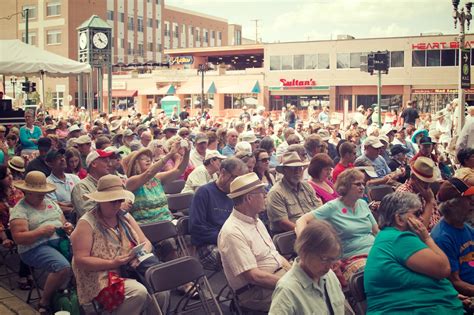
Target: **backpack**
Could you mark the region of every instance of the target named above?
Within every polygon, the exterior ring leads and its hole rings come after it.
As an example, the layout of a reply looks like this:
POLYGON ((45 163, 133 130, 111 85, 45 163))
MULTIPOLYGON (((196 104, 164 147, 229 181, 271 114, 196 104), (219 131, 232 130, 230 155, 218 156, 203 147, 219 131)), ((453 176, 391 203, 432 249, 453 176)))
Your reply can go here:
POLYGON ((76 289, 67 289, 63 290, 59 290, 54 294, 52 300, 52 304, 51 302, 53 312, 64 311, 68 311, 72 315, 80 315, 80 308, 77 296, 76 289))

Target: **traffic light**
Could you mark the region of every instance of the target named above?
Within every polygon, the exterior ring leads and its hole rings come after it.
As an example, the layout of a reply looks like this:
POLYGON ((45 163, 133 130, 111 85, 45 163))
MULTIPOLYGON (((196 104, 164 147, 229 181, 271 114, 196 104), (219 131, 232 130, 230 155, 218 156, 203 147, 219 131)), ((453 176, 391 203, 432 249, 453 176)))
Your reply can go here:
POLYGON ((31 82, 30 88, 29 91, 30 93, 35 92, 36 92, 36 84, 35 82, 31 82))
POLYGON ((29 93, 30 89, 30 82, 28 81, 24 81, 26 82, 22 82, 22 91, 26 93, 29 93))
POLYGON ((377 51, 374 55, 374 70, 379 70, 383 73, 387 74, 390 66, 389 53, 388 51, 377 51))
POLYGON ((362 54, 360 58, 360 69, 361 71, 370 73, 372 75, 374 71, 374 54, 372 53, 368 53, 366 54, 362 54))

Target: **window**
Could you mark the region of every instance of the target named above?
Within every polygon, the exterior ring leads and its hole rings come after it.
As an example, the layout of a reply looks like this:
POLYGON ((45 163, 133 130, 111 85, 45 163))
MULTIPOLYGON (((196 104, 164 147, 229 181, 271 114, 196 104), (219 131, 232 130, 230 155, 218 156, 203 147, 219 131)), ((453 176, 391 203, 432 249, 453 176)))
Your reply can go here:
MULTIPOLYGON (((37 36, 36 32, 29 31, 28 36, 28 43, 32 45, 36 45, 37 43, 37 36)), ((26 34, 24 31, 22 34, 22 41, 25 42, 26 42, 26 34)))
POLYGON ((52 92, 52 99, 53 107, 57 109, 59 109, 63 107, 64 96, 64 92, 52 92))
POLYGON ((281 69, 284 70, 292 70, 293 68, 293 59, 291 55, 287 55, 285 56, 281 56, 281 69))
POLYGON ((440 66, 440 50, 428 50, 427 53, 427 66, 429 67, 433 67, 440 66))
POLYGON ((153 19, 149 18, 147 18, 147 26, 151 28, 153 27, 153 19))
POLYGON ((360 61, 362 53, 350 53, 350 68, 360 68, 360 61))
POLYGON ((160 0, 156 0, 156 5, 160 5, 160 0))
POLYGON ((133 55, 133 51, 132 44, 131 42, 128 42, 128 47, 127 51, 128 55, 133 55))
POLYGON ((318 69, 329 69, 330 67, 329 58, 329 54, 318 54, 318 69))
POLYGON ((404 51, 393 51, 391 52, 390 53, 390 67, 394 68, 397 67, 404 67, 404 51))
POLYGON ((113 22, 114 18, 114 11, 108 10, 107 11, 107 18, 108 20, 112 20, 113 22))
POLYGON ((157 18, 155 24, 156 22, 156 28, 159 29, 160 27, 160 20, 158 19, 157 18))
POLYGON ((209 40, 209 32, 208 31, 204 31, 204 41, 206 44, 209 40))
POLYGON ((152 52, 154 47, 153 43, 148 43, 147 46, 148 47, 148 51, 152 52))
POLYGON ((130 16, 128 18, 128 30, 129 30, 133 31, 134 29, 134 18, 130 16))
POLYGON ((348 53, 338 53, 337 56, 337 69, 351 68, 350 67, 350 54, 348 53))
POLYGON ((296 70, 300 70, 304 69, 304 55, 294 55, 293 58, 293 68, 296 70))
POLYGON ((51 31, 47 31, 47 43, 48 45, 59 44, 61 43, 61 31, 57 30, 49 30, 51 31))
POLYGON ((424 67, 426 64, 426 56, 425 51, 412 51, 412 66, 415 67, 424 67))
POLYGON ((169 38, 170 34, 169 25, 170 24, 166 23, 165 22, 164 27, 165 25, 164 36, 168 36, 169 38))
POLYGON ((125 14, 122 12, 120 12, 119 15, 119 22, 122 22, 123 23, 125 18, 125 14))
POLYGON ((195 37, 196 35, 196 40, 197 42, 201 41, 200 34, 200 30, 198 29, 196 29, 196 33, 195 37))
POLYGON ((281 57, 279 56, 270 56, 270 70, 281 70, 281 57))
POLYGON ((61 14, 61 3, 59 2, 53 2, 47 4, 46 16, 56 16, 61 14))
POLYGON ((161 43, 157 43, 157 52, 161 52, 162 51, 162 47, 161 43))
POLYGON ((316 54, 314 55, 304 55, 304 59, 305 69, 317 69, 318 65, 317 63, 318 55, 316 54))
POLYGON ((236 35, 235 44, 237 45, 241 45, 241 31, 239 30, 236 31, 236 35))
POLYGON ((219 31, 218 34, 218 39, 221 40, 222 40, 222 32, 219 31))
POLYGON ((457 50, 452 49, 448 49, 446 50, 442 50, 441 53, 441 66, 455 66, 456 64, 456 54, 457 50))
POLYGON ((174 34, 173 34, 175 38, 179 38, 179 27, 180 26, 176 25, 174 27, 174 34))
POLYGON ((125 46, 125 40, 123 37, 121 40, 120 38, 119 44, 120 42, 119 48, 122 48, 122 50, 125 46))
POLYGON ((215 32, 214 29, 211 33, 211 39, 213 39, 214 41, 215 37, 215 32))
POLYGON ((144 55, 144 47, 143 43, 138 43, 138 55, 141 57, 145 56, 144 55))
MULTIPOLYGON (((36 19, 37 17, 37 10, 36 6, 32 5, 26 5, 22 7, 22 11, 29 9, 28 16, 29 14, 29 20, 32 19, 36 19)), ((22 16, 22 20, 25 20, 25 16, 23 14, 22 16)))
POLYGON ((137 31, 139 32, 143 32, 144 27, 143 26, 143 17, 137 17, 137 31))

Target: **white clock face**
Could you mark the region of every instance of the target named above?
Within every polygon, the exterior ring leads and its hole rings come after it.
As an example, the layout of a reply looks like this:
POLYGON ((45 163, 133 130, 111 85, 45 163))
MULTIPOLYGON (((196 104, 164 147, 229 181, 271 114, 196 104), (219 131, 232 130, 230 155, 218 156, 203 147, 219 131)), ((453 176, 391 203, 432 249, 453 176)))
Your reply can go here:
POLYGON ((106 34, 102 32, 97 32, 99 33, 95 33, 92 40, 95 47, 99 49, 104 49, 108 44, 108 38, 106 34))
POLYGON ((87 47, 88 43, 88 38, 86 33, 81 33, 79 39, 79 43, 80 49, 85 49, 87 47))

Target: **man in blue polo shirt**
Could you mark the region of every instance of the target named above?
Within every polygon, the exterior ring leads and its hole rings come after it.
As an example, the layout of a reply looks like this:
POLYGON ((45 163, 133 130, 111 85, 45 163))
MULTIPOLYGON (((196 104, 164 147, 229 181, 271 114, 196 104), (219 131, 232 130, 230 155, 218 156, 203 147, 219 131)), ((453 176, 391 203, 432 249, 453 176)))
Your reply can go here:
POLYGON ((383 157, 379 155, 381 149, 384 145, 382 143, 377 137, 373 136, 368 136, 363 143, 364 152, 361 156, 356 159, 355 164, 359 161, 367 159, 371 162, 373 167, 374 167, 377 174, 378 178, 382 178, 392 172, 391 171, 387 163, 383 157))

